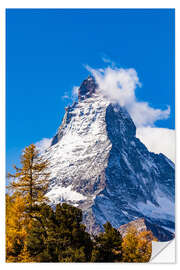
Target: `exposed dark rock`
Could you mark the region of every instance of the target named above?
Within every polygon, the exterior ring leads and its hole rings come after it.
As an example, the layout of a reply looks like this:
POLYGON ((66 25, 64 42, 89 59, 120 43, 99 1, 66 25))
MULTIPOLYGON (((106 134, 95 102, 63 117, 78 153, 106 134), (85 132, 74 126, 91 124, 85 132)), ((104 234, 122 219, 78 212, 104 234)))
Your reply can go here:
POLYGON ((93 77, 91 76, 87 76, 89 77, 85 80, 84 80, 79 89, 78 93, 78 97, 79 101, 84 100, 86 98, 87 98, 91 97, 94 92, 95 94, 96 88, 97 90, 97 85, 93 77))

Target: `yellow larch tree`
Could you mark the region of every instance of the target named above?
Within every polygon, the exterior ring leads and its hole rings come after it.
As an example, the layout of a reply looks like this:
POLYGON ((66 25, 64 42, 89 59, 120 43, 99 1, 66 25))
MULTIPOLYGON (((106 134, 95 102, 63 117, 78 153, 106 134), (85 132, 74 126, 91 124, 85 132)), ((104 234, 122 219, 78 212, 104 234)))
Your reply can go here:
POLYGON ((26 206, 29 211, 30 215, 39 203, 47 202, 48 200, 45 195, 48 189, 49 179, 49 174, 47 171, 48 161, 43 161, 38 152, 34 144, 32 144, 24 149, 21 159, 22 168, 17 168, 15 165, 14 167, 16 171, 15 174, 8 173, 8 178, 13 179, 8 186, 8 189, 14 193, 16 193, 20 196, 26 197, 26 206))
POLYGON ((122 248, 123 262, 147 262, 150 260, 152 249, 152 240, 156 241, 156 239, 153 235, 151 231, 146 231, 138 232, 136 228, 134 226, 130 226, 128 230, 126 235, 124 236, 122 244, 122 248))
POLYGON ((49 178, 49 174, 47 170, 48 165, 48 161, 43 161, 38 152, 34 144, 32 144, 24 149, 21 159, 21 163, 22 167, 18 168, 14 166, 16 172, 13 174, 9 173, 7 177, 11 180, 7 188, 8 188, 9 194, 6 195, 6 258, 7 262, 11 262, 15 261, 22 262, 27 262, 31 260, 27 251, 26 243, 26 239, 28 231, 31 225, 32 219, 36 218, 37 220, 39 217, 39 211, 38 206, 42 203, 48 202, 48 198, 46 197, 46 193, 48 189, 49 178))
POLYGON ((25 242, 27 234, 27 232, 30 227, 30 220, 28 216, 25 212, 25 201, 23 197, 17 196, 11 196, 7 194, 6 197, 6 261, 9 262, 17 262, 22 261, 22 257, 26 256, 27 257, 28 257, 25 246, 25 242))

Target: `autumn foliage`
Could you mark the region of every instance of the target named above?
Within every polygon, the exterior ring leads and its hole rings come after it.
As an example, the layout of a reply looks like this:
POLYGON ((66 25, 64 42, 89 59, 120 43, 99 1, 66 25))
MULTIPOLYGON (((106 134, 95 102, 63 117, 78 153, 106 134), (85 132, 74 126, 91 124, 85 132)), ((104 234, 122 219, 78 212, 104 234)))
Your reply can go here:
POLYGON ((156 241, 151 231, 146 231, 138 232, 136 228, 132 226, 130 226, 124 238, 123 237, 122 248, 123 253, 122 256, 123 262, 147 262, 150 260, 152 248, 152 240, 156 241))
POLYGON ((26 213, 25 212, 25 202, 23 198, 18 196, 12 196, 6 195, 6 254, 7 262, 24 262, 28 256, 26 248, 26 243, 27 233, 30 225, 30 221, 26 213))
POLYGON ((49 175, 47 168, 48 162, 41 159, 34 145, 32 144, 24 150, 21 160, 22 168, 15 167, 15 174, 8 175, 12 180, 8 186, 8 192, 6 195, 6 261, 9 262, 148 262, 151 255, 151 241, 155 239, 150 231, 138 232, 135 227, 130 227, 126 235, 122 237, 119 231, 108 222, 104 226, 104 231, 95 236, 91 235, 86 231, 86 227, 82 223, 82 210, 65 203, 59 204, 54 208, 50 207, 46 194, 48 189, 49 175))
POLYGON ((22 168, 18 168, 14 165, 15 174, 8 173, 8 178, 12 180, 8 186, 8 189, 19 196, 26 198, 26 209, 31 213, 38 203, 48 202, 48 200, 45 195, 47 191, 48 187, 49 179, 49 173, 47 172, 47 168, 48 162, 42 160, 34 144, 32 144, 28 147, 26 147, 22 154, 21 161, 22 168))

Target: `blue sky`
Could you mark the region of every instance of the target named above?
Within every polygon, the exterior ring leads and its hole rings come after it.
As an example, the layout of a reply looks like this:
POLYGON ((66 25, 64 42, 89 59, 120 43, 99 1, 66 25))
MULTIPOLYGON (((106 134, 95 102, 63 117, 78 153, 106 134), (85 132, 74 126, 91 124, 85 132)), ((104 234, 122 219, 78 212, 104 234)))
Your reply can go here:
POLYGON ((148 10, 123 10, 119 9, 111 10, 64 10, 42 9, 38 10, 28 9, 7 9, 6 14, 6 149, 7 171, 13 163, 18 164, 19 156, 24 147, 45 137, 51 137, 55 134, 64 114, 64 107, 72 101, 61 97, 71 93, 73 86, 78 86, 90 73, 83 67, 87 64, 94 68, 101 68, 107 65, 102 59, 107 58, 115 62, 118 67, 127 68, 133 68, 137 71, 142 87, 137 89, 136 94, 139 101, 148 101, 151 106, 165 110, 168 104, 171 108, 171 113, 169 119, 156 122, 156 126, 174 129, 175 122, 174 103, 175 72, 174 67, 175 63, 174 24, 174 10, 170 9, 148 10))

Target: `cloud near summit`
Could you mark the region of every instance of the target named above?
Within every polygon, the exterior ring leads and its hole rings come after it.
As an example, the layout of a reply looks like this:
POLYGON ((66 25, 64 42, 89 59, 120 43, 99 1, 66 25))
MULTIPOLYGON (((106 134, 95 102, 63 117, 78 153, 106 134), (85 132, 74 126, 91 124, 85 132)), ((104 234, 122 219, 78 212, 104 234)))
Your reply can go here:
POLYGON ((166 119, 169 117, 170 111, 170 106, 165 110, 151 108, 148 102, 139 102, 136 98, 135 91, 136 87, 141 87, 137 73, 135 69, 131 68, 127 69, 112 67, 108 67, 104 69, 94 69, 87 65, 86 68, 94 77, 99 87, 98 91, 101 91, 103 95, 107 97, 110 101, 115 103, 118 102, 121 106, 125 106, 127 110, 131 116, 136 126, 136 127, 153 126, 157 120, 166 119))
POLYGON ((86 68, 94 77, 99 87, 98 91, 101 91, 103 95, 107 97, 111 102, 118 102, 121 106, 125 106, 127 110, 132 118, 137 128, 136 133, 136 137, 140 139, 146 146, 148 150, 158 154, 162 153, 174 162, 175 162, 175 130, 165 128, 161 128, 155 127, 155 123, 157 120, 166 119, 169 117, 170 111, 169 105, 166 110, 157 109, 153 108, 146 102, 141 102, 137 100, 135 93, 136 88, 141 86, 136 70, 132 68, 129 69, 117 68, 113 65, 104 69, 94 69, 88 66, 86 68))
MULTIPOLYGON (((162 119, 168 119, 170 112, 170 106, 165 110, 151 108, 148 102, 141 102, 137 101, 136 97, 135 92, 136 87, 141 87, 138 76, 136 70, 132 68, 130 69, 116 68, 114 63, 112 66, 104 69, 94 69, 86 65, 86 67, 94 77, 99 86, 98 92, 100 91, 112 102, 118 102, 121 106, 125 106, 132 118, 137 128, 136 133, 136 137, 140 139, 146 146, 148 150, 157 153, 162 153, 175 162, 175 130, 171 130, 166 128, 161 128, 155 127, 155 121, 162 119)), ((35 144, 41 153, 50 146, 52 139, 45 138, 35 144)), ((74 86, 71 94, 72 98, 77 97, 79 86, 74 86)), ((108 59, 108 64, 110 61, 108 59)))
POLYGON ((149 151, 159 154, 159 153, 163 153, 165 155, 171 160, 175 163, 175 157, 176 153, 175 148, 175 130, 170 129, 166 128, 160 128, 152 127, 154 128, 148 127, 143 127, 141 128, 137 128, 136 133, 136 137, 138 138, 145 144, 149 151))

